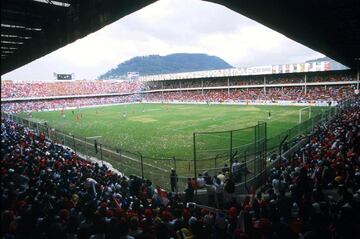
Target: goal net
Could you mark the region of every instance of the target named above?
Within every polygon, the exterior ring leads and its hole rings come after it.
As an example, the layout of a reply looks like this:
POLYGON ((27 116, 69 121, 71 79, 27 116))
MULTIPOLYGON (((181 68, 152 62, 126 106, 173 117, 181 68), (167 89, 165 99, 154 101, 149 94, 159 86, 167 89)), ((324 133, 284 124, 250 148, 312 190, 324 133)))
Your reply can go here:
POLYGON ((307 107, 299 109, 299 121, 298 123, 300 124, 305 121, 311 118, 311 107, 307 107))

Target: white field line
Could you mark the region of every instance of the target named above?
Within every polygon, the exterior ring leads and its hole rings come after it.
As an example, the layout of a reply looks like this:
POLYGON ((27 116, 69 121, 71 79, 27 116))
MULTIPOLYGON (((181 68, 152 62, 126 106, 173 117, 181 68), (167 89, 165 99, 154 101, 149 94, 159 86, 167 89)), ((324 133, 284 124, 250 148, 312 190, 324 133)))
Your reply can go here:
POLYGON ((147 112, 155 111, 159 111, 163 109, 144 109, 145 114, 147 112))
POLYGON ((90 137, 86 137, 84 138, 88 139, 101 138, 103 136, 92 136, 90 137))

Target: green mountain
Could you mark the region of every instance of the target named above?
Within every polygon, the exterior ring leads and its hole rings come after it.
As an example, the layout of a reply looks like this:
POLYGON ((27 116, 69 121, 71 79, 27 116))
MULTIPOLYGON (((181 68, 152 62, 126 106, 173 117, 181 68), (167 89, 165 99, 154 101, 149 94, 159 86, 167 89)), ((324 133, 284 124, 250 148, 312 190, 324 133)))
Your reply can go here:
POLYGON ((126 76, 128 72, 139 72, 140 76, 161 74, 174 73, 187 72, 209 70, 222 69, 229 68, 233 68, 232 66, 220 58, 216 56, 210 56, 206 54, 202 54, 194 53, 191 54, 187 53, 177 53, 164 56, 156 55, 143 56, 135 57, 120 64, 115 68, 110 70, 98 78, 105 79, 118 78, 122 76, 126 76))

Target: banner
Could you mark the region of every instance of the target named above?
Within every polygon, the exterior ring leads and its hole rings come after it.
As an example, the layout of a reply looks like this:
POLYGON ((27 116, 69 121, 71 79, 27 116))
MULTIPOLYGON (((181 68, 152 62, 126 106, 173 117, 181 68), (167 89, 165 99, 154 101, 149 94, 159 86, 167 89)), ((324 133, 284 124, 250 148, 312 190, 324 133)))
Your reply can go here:
POLYGON ((57 75, 57 80, 72 80, 72 74, 57 74, 56 77, 57 75))
POLYGON ((249 75, 259 75, 268 74, 272 74, 272 66, 261 66, 259 67, 251 67, 247 68, 246 73, 249 75))
POLYGON ((139 74, 139 72, 128 72, 128 78, 136 78, 138 77, 143 81, 175 80, 180 79, 190 79, 203 78, 222 77, 237 76, 250 75, 267 75, 272 74, 295 73, 307 72, 322 71, 326 71, 331 70, 330 62, 326 61, 319 61, 317 62, 296 63, 292 64, 272 65, 267 66, 245 67, 241 67, 235 68, 214 70, 206 71, 188 72, 168 74, 155 75, 139 77, 139 74))

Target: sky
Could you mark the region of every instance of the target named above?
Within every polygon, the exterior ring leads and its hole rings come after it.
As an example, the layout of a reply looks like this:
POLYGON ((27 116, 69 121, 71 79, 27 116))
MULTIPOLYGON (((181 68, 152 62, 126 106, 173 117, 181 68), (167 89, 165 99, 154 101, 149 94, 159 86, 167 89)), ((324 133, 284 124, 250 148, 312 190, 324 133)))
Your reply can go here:
POLYGON ((76 79, 94 79, 121 63, 134 57, 154 54, 165 55, 175 53, 204 53, 220 57, 235 67, 257 66, 303 62, 307 60, 323 57, 323 55, 304 46, 270 29, 221 5, 197 0, 160 0, 109 25, 91 34, 11 72, 0 77, 5 80, 36 80, 47 81, 54 80, 53 73, 74 73, 76 79))

